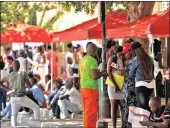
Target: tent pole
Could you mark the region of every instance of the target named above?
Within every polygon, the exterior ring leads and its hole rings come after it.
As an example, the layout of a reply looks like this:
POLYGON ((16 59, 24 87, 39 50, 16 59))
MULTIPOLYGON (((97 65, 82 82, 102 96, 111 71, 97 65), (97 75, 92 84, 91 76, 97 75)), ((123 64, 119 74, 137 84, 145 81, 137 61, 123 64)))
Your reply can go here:
POLYGON ((50 67, 51 71, 51 94, 53 90, 53 59, 54 59, 53 56, 53 43, 51 41, 51 52, 50 50, 52 57, 51 55, 52 58, 50 58, 51 63, 50 67))
MULTIPOLYGON (((147 34, 149 41, 149 50, 151 48, 152 49, 150 53, 152 58, 154 59, 154 49, 153 42, 154 44, 153 39, 153 35, 151 34, 147 34)), ((155 80, 155 85, 154 90, 155 96, 157 96, 156 89, 156 82, 155 80)))
MULTIPOLYGON (((101 1, 101 15, 102 31, 102 71, 106 70, 107 65, 106 62, 106 43, 105 45, 106 39, 106 25, 105 10, 105 2, 103 1, 101 1)), ((107 102, 107 89, 105 85, 105 81, 106 79, 107 78, 103 77, 101 79, 102 83, 101 81, 101 94, 99 98, 101 99, 101 119, 106 118, 109 116, 109 106, 107 102)))

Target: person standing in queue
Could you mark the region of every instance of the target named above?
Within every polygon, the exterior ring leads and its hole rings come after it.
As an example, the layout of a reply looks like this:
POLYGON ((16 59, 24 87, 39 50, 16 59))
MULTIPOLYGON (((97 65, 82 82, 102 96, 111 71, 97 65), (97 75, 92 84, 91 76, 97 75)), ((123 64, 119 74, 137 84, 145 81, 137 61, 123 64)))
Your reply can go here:
POLYGON ((142 47, 142 46, 139 42, 135 42, 131 44, 132 55, 133 53, 135 57, 132 59, 132 63, 131 68, 129 72, 129 76, 131 77, 135 75, 135 91, 138 103, 140 108, 142 108, 146 110, 150 111, 149 105, 148 105, 150 97, 151 98, 154 91, 154 80, 153 82, 154 76, 154 67, 153 60, 151 58, 145 51, 142 47))
POLYGON ((97 52, 97 47, 94 43, 90 42, 89 42, 87 46, 87 55, 86 55, 80 60, 79 65, 80 87, 81 85, 81 95, 83 107, 83 116, 84 128, 96 128, 97 117, 98 111, 98 79, 102 77, 102 76, 106 74, 106 72, 99 72, 98 70, 98 66, 97 61, 94 57, 96 56, 97 52))

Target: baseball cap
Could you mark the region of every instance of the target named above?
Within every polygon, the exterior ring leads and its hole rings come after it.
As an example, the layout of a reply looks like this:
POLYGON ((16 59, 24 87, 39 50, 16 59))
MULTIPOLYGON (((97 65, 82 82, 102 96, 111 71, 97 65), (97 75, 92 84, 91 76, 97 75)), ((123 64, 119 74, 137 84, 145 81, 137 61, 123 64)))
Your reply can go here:
POLYGON ((122 53, 127 53, 131 48, 131 44, 129 43, 127 43, 123 45, 123 49, 122 53))

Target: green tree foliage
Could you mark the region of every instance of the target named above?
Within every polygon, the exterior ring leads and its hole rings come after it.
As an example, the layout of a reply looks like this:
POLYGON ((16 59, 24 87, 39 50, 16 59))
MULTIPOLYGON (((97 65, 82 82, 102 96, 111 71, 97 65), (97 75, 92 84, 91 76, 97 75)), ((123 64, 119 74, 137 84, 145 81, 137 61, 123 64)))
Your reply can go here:
MULTIPOLYGON (((63 9, 67 10, 71 8, 69 7, 73 7, 75 10, 75 12, 79 12, 83 11, 87 13, 88 14, 93 14, 95 10, 95 9, 97 6, 98 2, 94 1, 82 1, 80 2, 76 1, 72 2, 74 1, 70 2, 60 2, 61 6, 62 4, 63 9)), ((138 6, 140 2, 126 2, 128 1, 124 2, 120 1, 119 2, 113 1, 107 1, 106 4, 106 12, 110 12, 110 11, 114 10, 114 7, 121 5, 125 8, 123 9, 128 9, 129 4, 136 4, 134 5, 138 6)))
POLYGON ((53 25, 60 17, 61 16, 64 14, 62 11, 57 11, 55 15, 48 21, 45 23, 46 24, 42 26, 48 30, 52 30, 53 29, 53 25))
MULTIPOLYGON (((0 21, 2 26, 1 27, 1 31, 3 31, 5 26, 2 25, 12 25, 18 22, 25 22, 26 19, 28 19, 28 23, 34 25, 42 26, 42 21, 43 23, 44 16, 46 12, 47 11, 55 8, 56 10, 58 7, 58 2, 21 2, 17 1, 19 2, 1 2, 1 16, 0 21), (39 25, 37 22, 37 17, 36 13, 37 11, 39 12, 43 12, 43 14, 42 16, 39 25)), ((57 13, 55 19, 54 17, 49 21, 53 21, 52 22, 48 22, 48 25, 47 22, 45 26, 52 26, 49 24, 56 22, 53 20, 57 20, 58 17, 62 15, 61 11, 57 13)), ((50 28, 52 29, 52 27, 47 27, 50 28)))
MULTIPOLYGON (((49 20, 43 27, 48 28, 48 30, 51 30, 54 22, 61 16, 63 15, 65 11, 71 11, 72 8, 74 8, 75 13, 84 11, 85 12, 88 14, 93 15, 98 4, 98 2, 92 1, 83 1, 79 2, 75 1, 68 2, 70 1, 64 2, 60 1, 60 2, 21 2, 17 1, 19 2, 1 2, 1 16, 0 20, 1 24, 14 24, 17 22, 24 22, 26 18, 27 20, 28 18, 28 23, 35 25, 42 26, 43 20, 45 15, 46 11, 53 9, 57 9, 60 8, 58 12, 56 12, 56 15, 49 20), (37 20, 36 13, 38 11, 43 13, 39 23, 37 23, 37 20)), ((142 5, 141 2, 127 2, 118 1, 120 2, 111 1, 107 1, 106 4, 106 12, 110 12, 121 5, 123 8, 129 12, 129 15, 130 19, 134 19, 130 21, 133 21, 139 18, 139 17, 136 10, 138 9, 138 6, 142 5), (133 17, 135 16, 132 15, 136 15, 138 17, 134 18, 133 17), (134 9, 130 8, 135 5, 134 9)), ((142 15, 141 18, 145 16, 146 15, 142 15)))

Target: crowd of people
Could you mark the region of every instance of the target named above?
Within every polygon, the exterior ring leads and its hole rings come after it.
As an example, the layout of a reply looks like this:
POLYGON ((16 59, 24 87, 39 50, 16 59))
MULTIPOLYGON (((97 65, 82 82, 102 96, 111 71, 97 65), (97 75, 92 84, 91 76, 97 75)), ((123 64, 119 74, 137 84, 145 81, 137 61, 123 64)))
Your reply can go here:
MULTIPOLYGON (((40 117, 40 108, 45 108, 52 109, 53 115, 53 119, 59 119, 57 118, 65 119, 70 117, 70 113, 81 114, 82 112, 81 99, 79 89, 79 84, 77 76, 70 75, 67 71, 67 67, 61 67, 60 71, 60 76, 58 76, 58 58, 55 51, 49 45, 47 51, 45 51, 44 46, 39 46, 34 50, 30 50, 26 44, 24 48, 17 51, 12 51, 10 46, 5 47, 3 56, 0 57, 1 74, 0 87, 0 116, 2 120, 11 120, 11 124, 14 128, 17 124, 17 114, 30 114, 34 113, 34 119, 39 121, 40 117)), ((72 61, 73 68, 71 65, 71 70, 76 74, 78 74, 78 60, 81 56, 79 50, 82 46, 73 47, 75 52, 73 52, 72 58, 68 58, 72 61)), ((70 44, 68 44, 69 49, 70 44)))
POLYGON ((141 125, 146 126, 150 126, 154 128, 164 127, 168 127, 170 120, 170 109, 164 106, 161 106, 160 98, 154 96, 154 79, 160 74, 160 70, 154 65, 158 62, 157 56, 160 51, 158 50, 154 50, 154 58, 150 57, 139 42, 129 39, 122 44, 122 46, 118 44, 115 40, 110 39, 106 41, 108 50, 106 54, 107 70, 99 71, 99 65, 101 62, 101 48, 99 48, 92 42, 88 42, 86 48, 88 53, 83 53, 81 49, 81 45, 74 46, 70 43, 67 45, 68 51, 65 56, 66 67, 58 68, 58 58, 55 51, 49 45, 47 52, 43 46, 36 47, 36 50, 29 50, 29 48, 26 44, 23 49, 16 51, 12 51, 10 47, 6 47, 4 51, 4 55, 0 57, 1 78, 0 83, 0 96, 1 94, 0 103, 0 117, 5 120, 6 119, 11 120, 11 126, 17 126, 17 114, 30 114, 34 113, 34 120, 40 120, 40 108, 52 109, 53 119, 66 119, 70 117, 70 113, 77 114, 83 114, 84 128, 96 128, 97 119, 98 119, 99 96, 98 79, 105 76, 110 105, 110 115, 112 119, 113 128, 116 128, 116 124, 119 110, 122 124, 122 128, 131 128, 132 124, 128 120, 130 106, 137 106, 151 112, 148 122, 140 122, 141 125), (61 70, 61 76, 58 75, 58 70, 61 70), (8 105, 6 103, 8 99, 8 105))

